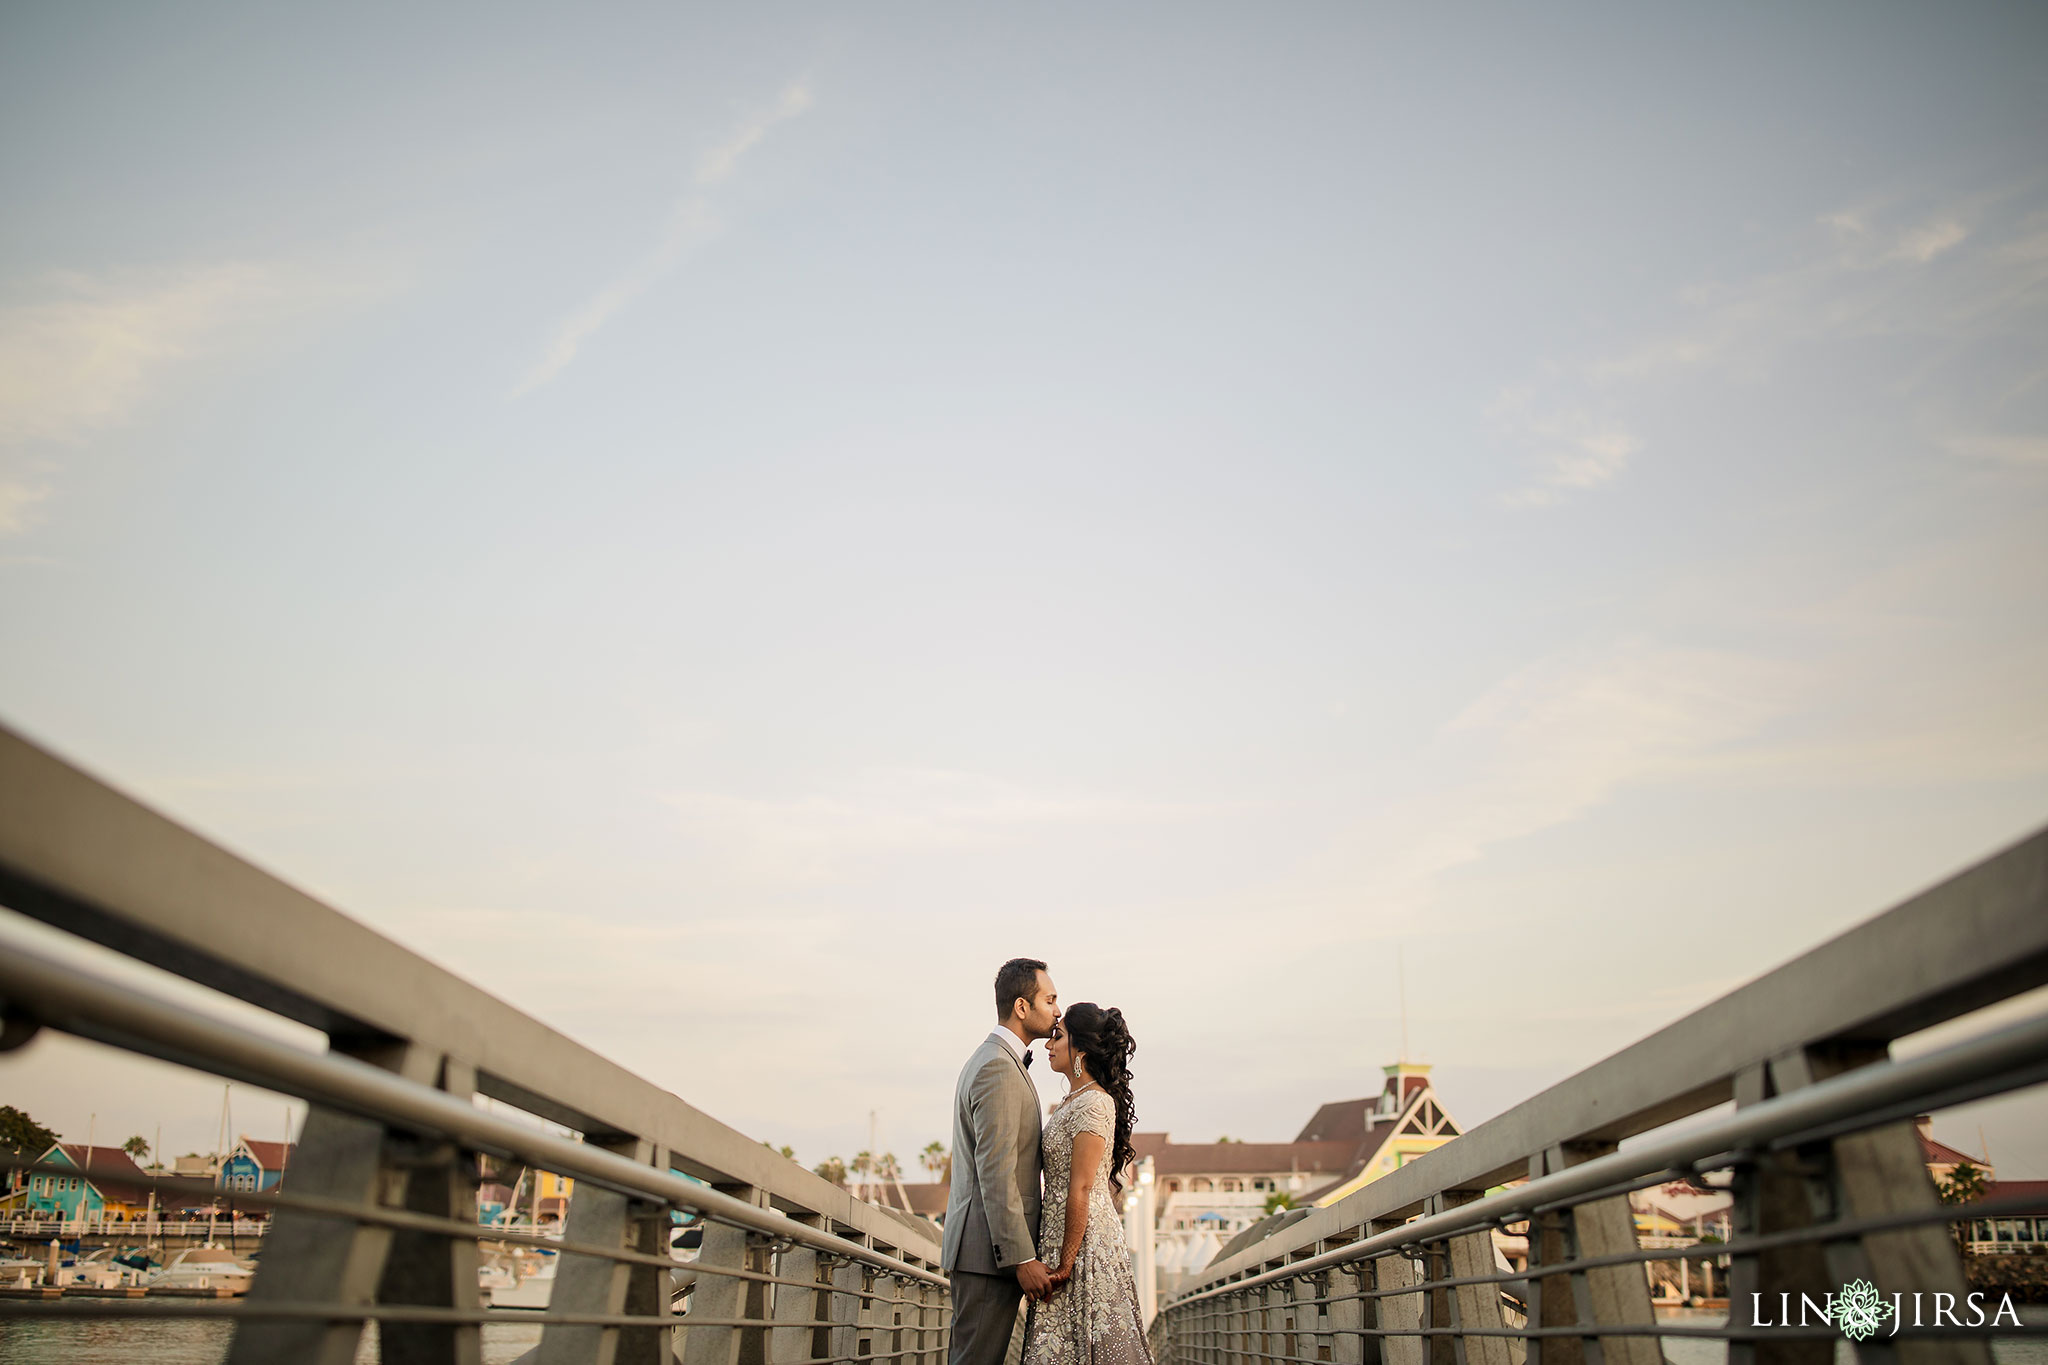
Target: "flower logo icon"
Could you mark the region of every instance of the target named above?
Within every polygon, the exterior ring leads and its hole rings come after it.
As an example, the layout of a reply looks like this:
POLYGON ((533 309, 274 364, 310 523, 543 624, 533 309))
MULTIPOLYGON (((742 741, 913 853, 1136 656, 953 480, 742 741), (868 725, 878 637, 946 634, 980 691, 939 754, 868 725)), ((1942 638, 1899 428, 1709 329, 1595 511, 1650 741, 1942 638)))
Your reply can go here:
POLYGON ((1895 1310, 1894 1305, 1880 1296, 1873 1284, 1861 1279, 1848 1282, 1833 1301, 1834 1317, 1841 1331, 1852 1340, 1861 1341, 1870 1337, 1895 1310))

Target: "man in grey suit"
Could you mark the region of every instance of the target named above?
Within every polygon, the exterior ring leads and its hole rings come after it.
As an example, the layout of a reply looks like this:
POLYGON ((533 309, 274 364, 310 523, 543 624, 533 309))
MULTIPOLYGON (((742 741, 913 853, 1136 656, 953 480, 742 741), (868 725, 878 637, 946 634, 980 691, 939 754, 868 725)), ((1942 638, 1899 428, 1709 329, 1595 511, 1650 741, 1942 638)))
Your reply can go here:
POLYGON ((1056 991, 1042 961, 1020 958, 1003 964, 995 983, 997 1026, 970 1058, 957 1081, 952 1142, 952 1180, 944 1231, 942 1266, 951 1278, 953 1315, 948 1365, 1003 1365, 1022 1295, 1040 1296, 1052 1285, 1049 1269, 1039 1260, 1035 1245, 1041 1208, 1040 1111, 1037 1090, 1028 1077, 1030 1043, 1051 1036, 1059 1019, 1056 991))

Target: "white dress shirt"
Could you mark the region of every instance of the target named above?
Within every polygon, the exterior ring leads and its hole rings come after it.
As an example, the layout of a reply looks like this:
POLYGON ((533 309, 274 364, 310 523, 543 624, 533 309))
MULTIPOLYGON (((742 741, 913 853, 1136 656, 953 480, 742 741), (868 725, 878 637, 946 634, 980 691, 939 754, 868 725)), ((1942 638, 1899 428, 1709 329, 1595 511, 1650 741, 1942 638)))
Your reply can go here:
POLYGON ((998 1039, 1021 1061, 1028 1065, 1029 1054, 1027 1045, 1020 1041, 1014 1033, 1005 1027, 998 1026, 992 1030, 992 1036, 998 1039))

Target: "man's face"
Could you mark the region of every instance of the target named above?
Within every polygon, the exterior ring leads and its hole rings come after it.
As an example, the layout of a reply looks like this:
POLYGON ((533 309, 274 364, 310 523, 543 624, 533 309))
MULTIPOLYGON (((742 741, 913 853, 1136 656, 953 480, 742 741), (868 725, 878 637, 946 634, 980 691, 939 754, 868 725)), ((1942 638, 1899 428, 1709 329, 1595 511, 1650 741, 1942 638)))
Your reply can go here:
POLYGON ((1036 975, 1036 989, 1030 1000, 1015 1007, 1020 1011, 1019 1023, 1027 1040, 1045 1039, 1051 1035, 1059 1019, 1056 989, 1048 973, 1041 969, 1036 975))

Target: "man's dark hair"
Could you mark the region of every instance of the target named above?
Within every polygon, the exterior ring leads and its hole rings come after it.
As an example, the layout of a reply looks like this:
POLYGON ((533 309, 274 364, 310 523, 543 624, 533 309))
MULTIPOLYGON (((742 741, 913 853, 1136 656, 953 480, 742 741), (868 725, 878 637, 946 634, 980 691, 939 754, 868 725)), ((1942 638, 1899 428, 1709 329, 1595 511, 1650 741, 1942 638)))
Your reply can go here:
POLYGON ((1010 1018, 1015 1000, 1021 998, 1029 1000, 1035 997, 1038 973, 1048 970, 1045 962, 1027 958, 1016 958, 1008 961, 1000 968, 995 979, 995 990, 997 1018, 1002 1021, 1010 1018))

